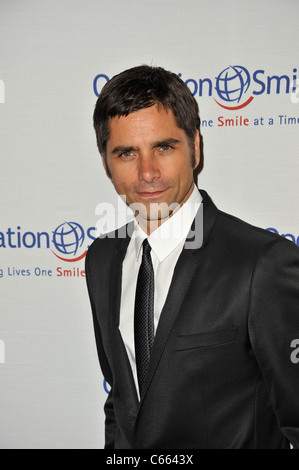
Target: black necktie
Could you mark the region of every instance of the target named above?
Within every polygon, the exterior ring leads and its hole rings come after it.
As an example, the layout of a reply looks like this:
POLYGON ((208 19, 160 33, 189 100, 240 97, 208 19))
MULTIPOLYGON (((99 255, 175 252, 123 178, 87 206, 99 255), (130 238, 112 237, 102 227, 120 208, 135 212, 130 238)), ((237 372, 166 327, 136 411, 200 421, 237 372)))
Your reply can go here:
POLYGON ((137 373, 140 395, 141 396, 149 363, 151 350, 154 340, 154 273, 150 254, 151 248, 146 238, 143 243, 143 250, 142 261, 138 275, 135 300, 134 325, 135 347, 137 373))

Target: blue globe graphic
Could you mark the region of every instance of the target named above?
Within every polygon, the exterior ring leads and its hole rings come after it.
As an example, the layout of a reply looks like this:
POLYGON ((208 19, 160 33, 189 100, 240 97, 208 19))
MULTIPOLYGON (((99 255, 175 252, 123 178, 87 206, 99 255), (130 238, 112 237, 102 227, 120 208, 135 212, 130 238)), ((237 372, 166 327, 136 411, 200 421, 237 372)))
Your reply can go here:
POLYGON ((84 241, 85 235, 84 231, 81 225, 77 223, 73 222, 65 222, 56 228, 53 232, 53 237, 52 241, 56 249, 60 252, 64 254, 71 255, 75 256, 78 250, 82 245, 84 241))
POLYGON ((220 73, 216 79, 216 86, 215 88, 220 98, 228 102, 232 102, 236 101, 239 103, 242 97, 247 91, 249 87, 250 83, 250 75, 247 69, 241 66, 229 66, 220 73))

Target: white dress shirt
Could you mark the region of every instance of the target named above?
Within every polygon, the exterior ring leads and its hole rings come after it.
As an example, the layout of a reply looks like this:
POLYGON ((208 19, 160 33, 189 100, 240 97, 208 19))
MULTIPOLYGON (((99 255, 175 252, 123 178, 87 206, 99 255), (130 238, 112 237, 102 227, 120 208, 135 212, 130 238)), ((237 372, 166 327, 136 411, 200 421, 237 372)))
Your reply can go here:
POLYGON ((189 198, 177 212, 170 218, 162 224, 148 236, 135 221, 135 228, 127 249, 122 268, 122 282, 119 329, 126 349, 132 370, 137 392, 139 394, 135 357, 134 334, 134 314, 135 294, 138 274, 142 259, 142 243, 146 237, 151 247, 151 255, 155 280, 154 309, 154 328, 156 332, 161 313, 169 290, 175 266, 182 251, 185 241, 190 229, 195 216, 202 202, 202 198, 195 185, 193 191, 189 198))

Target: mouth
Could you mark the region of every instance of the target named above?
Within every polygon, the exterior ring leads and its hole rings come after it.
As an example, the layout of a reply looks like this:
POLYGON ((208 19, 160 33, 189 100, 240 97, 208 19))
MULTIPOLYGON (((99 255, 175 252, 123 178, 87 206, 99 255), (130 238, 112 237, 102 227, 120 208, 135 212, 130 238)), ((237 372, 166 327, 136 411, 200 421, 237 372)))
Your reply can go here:
POLYGON ((146 191, 144 191, 138 192, 138 196, 143 199, 152 199, 159 198, 166 190, 165 188, 164 190, 146 191))

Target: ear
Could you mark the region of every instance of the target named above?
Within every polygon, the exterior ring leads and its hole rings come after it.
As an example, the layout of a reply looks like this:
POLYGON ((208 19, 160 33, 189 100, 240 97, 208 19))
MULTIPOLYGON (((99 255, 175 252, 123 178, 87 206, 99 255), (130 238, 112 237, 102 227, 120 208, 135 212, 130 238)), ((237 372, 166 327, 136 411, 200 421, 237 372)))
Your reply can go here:
POLYGON ((194 151, 195 163, 193 169, 197 168, 200 162, 200 138, 199 131, 197 130, 195 135, 194 142, 194 151))

